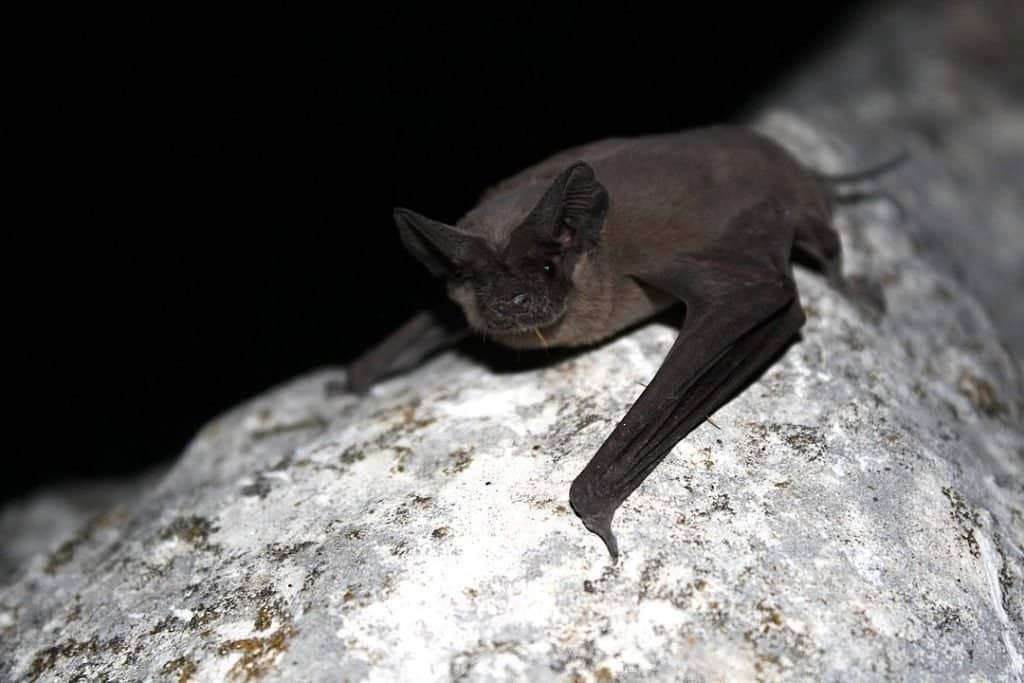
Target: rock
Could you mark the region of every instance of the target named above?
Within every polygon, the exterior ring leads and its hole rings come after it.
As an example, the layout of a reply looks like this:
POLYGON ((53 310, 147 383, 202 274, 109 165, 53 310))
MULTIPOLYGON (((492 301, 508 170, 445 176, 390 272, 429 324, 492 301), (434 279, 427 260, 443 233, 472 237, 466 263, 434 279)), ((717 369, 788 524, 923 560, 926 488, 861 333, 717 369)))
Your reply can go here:
MULTIPOLYGON (((0 582, 4 581, 33 556, 45 553, 54 545, 72 537, 90 520, 99 520, 117 503, 126 504, 143 494, 162 477, 165 468, 161 467, 140 476, 109 480, 72 482, 13 501, 0 510, 0 538, 5 539, 0 549, 0 582)), ((57 561, 64 553, 73 552, 70 545, 54 554, 57 561)))
POLYGON ((906 217, 901 230, 912 237, 915 254, 967 286, 986 306, 1003 338, 1020 363, 1024 362, 1024 321, 1019 300, 1024 288, 1024 191, 1024 62, 1021 58, 1021 37, 1024 33, 1024 3, 1014 0, 920 2, 912 0, 885 4, 872 4, 841 40, 818 59, 799 71, 788 85, 774 90, 760 106, 781 106, 804 113, 844 157, 845 165, 828 167, 828 171, 868 165, 905 148, 911 155, 905 169, 886 178, 883 184, 899 199, 906 217))
MULTIPOLYGON (((843 210, 836 221, 849 249, 848 270, 882 286, 889 312, 881 318, 835 294, 815 273, 797 272, 808 319, 801 339, 753 385, 683 442, 621 508, 615 523, 624 557, 612 566, 599 539, 585 531, 566 503, 569 484, 654 372, 675 336, 672 327, 655 323, 597 349, 524 372, 500 372, 453 352, 359 397, 326 398, 322 387, 340 373, 327 369, 268 392, 208 424, 161 482, 86 524, 77 534, 27 561, 0 594, 0 677, 4 680, 135 679, 220 680, 440 680, 791 679, 864 680, 888 677, 1011 680, 1022 673, 1024 610, 1021 378, 980 306, 956 284, 918 261, 892 207, 881 201, 843 210)), ((792 114, 773 114, 761 123, 813 163, 828 164, 831 153, 814 128, 792 114)))

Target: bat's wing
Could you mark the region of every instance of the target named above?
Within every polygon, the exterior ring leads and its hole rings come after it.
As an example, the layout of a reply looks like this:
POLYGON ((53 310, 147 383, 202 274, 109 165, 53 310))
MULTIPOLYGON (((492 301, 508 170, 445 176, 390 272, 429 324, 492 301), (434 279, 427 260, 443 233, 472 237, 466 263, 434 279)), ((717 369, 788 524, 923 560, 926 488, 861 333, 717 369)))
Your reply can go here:
POLYGON ((791 218, 776 200, 767 200, 735 216, 718 239, 701 253, 689 254, 665 270, 633 273, 637 279, 679 298, 687 307, 682 331, 652 381, 571 486, 570 502, 588 529, 602 537, 614 560, 618 554, 617 542, 611 531, 612 516, 618 507, 671 450, 673 446, 758 375, 765 365, 788 344, 804 321, 788 259, 795 235, 791 218))
POLYGON ((364 393, 377 381, 415 366, 432 354, 457 342, 466 336, 468 329, 464 323, 455 322, 453 316, 447 316, 435 310, 425 310, 418 313, 381 342, 367 351, 348 366, 346 381, 342 383, 328 383, 327 394, 346 393, 364 393))

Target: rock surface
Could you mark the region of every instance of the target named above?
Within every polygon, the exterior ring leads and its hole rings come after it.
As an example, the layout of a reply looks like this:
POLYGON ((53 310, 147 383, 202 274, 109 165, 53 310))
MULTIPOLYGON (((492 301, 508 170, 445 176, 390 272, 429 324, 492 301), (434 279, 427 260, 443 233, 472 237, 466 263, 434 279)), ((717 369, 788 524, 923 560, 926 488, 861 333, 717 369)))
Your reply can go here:
POLYGON ((104 513, 116 504, 128 505, 162 477, 165 468, 158 468, 143 475, 121 479, 73 482, 15 500, 0 509, 0 536, 4 541, 0 548, 0 585, 9 578, 28 560, 36 555, 48 552, 52 543, 71 537, 79 531, 85 521, 104 513))
POLYGON ((911 153, 906 170, 885 183, 901 199, 906 217, 902 230, 911 235, 917 253, 929 263, 966 285, 984 304, 1019 363, 1024 363, 1024 321, 1019 300, 1024 290, 1024 220, 1021 213, 1024 166, 1024 4, 1018 0, 981 0, 974 2, 912 0, 871 6, 841 41, 767 99, 769 105, 783 104, 803 113, 841 149, 855 167, 886 158, 903 147, 911 153))
MULTIPOLYGON (((615 523, 624 555, 617 566, 567 507, 567 487, 659 364, 675 333, 656 323, 598 349, 531 371, 498 373, 464 356, 448 353, 417 372, 377 387, 367 398, 324 398, 323 385, 338 372, 321 371, 259 397, 207 425, 170 473, 135 500, 95 517, 74 536, 27 561, 0 594, 0 679, 7 680, 464 680, 734 680, 815 678, 847 681, 886 678, 1016 680, 1024 667, 1024 574, 1024 457, 1020 376, 978 303, 916 259, 889 203, 854 206, 836 218, 849 248, 848 270, 882 285, 890 312, 878 318, 839 296, 813 273, 797 273, 808 320, 801 339, 753 386, 686 439, 622 507, 615 523)), ((767 116, 761 124, 818 166, 837 160, 812 127, 790 113, 767 116)))

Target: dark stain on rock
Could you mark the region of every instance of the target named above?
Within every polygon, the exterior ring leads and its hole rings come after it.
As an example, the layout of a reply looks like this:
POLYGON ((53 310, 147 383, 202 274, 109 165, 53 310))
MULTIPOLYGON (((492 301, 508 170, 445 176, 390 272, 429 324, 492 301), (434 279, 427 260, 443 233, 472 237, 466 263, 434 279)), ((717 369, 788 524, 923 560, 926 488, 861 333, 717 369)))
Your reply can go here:
POLYGON ((417 418, 415 413, 420 404, 418 400, 402 409, 402 425, 407 431, 411 431, 421 429, 435 422, 435 418, 430 417, 426 418, 417 418))
POLYGON ((790 424, 788 425, 780 425, 780 435, 786 444, 795 450, 807 456, 808 463, 818 459, 825 451, 825 440, 816 428, 790 424))
POLYGON ((456 449, 448 454, 450 462, 443 470, 445 474, 452 475, 460 473, 466 469, 472 462, 471 449, 456 449))
POLYGON ((184 625, 183 621, 174 616, 167 616, 162 619, 151 628, 148 635, 156 635, 167 632, 180 631, 184 625))
POLYGON ((289 452, 285 454, 274 464, 267 468, 270 471, 282 471, 289 468, 294 458, 294 454, 289 452))
POLYGON ((188 623, 187 628, 194 631, 203 631, 207 626, 221 617, 220 612, 216 609, 201 604, 197 609, 193 610, 193 614, 188 623))
POLYGON ((477 671, 478 666, 485 663, 496 653, 500 653, 517 658, 518 660, 523 661, 523 656, 519 651, 519 644, 513 641, 485 640, 480 639, 475 647, 455 654, 449 661, 448 681, 457 681, 478 680, 482 678, 483 671, 477 671))
POLYGON ((756 605, 756 609, 762 613, 762 620, 761 618, 763 632, 767 632, 772 628, 781 627, 783 623, 781 613, 775 608, 769 605, 764 600, 760 600, 756 605))
POLYGON ((241 490, 242 495, 248 497, 258 497, 263 500, 273 488, 269 481, 261 474, 257 474, 253 483, 244 486, 241 490))
POLYGON ((988 417, 997 417, 1007 412, 1005 406, 1001 403, 995 386, 986 380, 975 375, 964 369, 959 376, 957 384, 957 389, 975 408, 988 417))
POLYGON ((392 515, 392 522, 396 525, 403 526, 410 521, 410 512, 407 506, 401 503, 394 511, 392 515))
POLYGON ((220 553, 220 545, 208 543, 209 536, 220 529, 213 525, 208 519, 196 515, 178 517, 160 532, 160 538, 164 540, 175 538, 191 545, 198 550, 220 553))
POLYGON ((791 629, 785 622, 784 616, 777 607, 762 599, 755 604, 757 623, 743 632, 744 639, 753 647, 755 660, 754 664, 758 680, 777 678, 786 674, 794 674, 793 666, 818 649, 808 637, 791 629))
POLYGON ((370 420, 388 421, 398 416, 398 424, 394 431, 411 431, 425 427, 433 423, 436 418, 418 418, 416 414, 422 402, 418 397, 407 403, 397 406, 390 406, 376 412, 370 416, 370 420))
POLYGON ((973 532, 979 525, 977 513, 966 505, 959 493, 950 487, 943 487, 942 492, 949 502, 951 507, 950 514, 960 530, 959 538, 965 542, 971 555, 976 558, 980 557, 980 549, 973 532))
POLYGON ((197 670, 197 664, 192 660, 185 657, 178 657, 180 658, 168 661, 163 666, 161 671, 165 674, 177 676, 177 683, 188 683, 197 670))
POLYGON ((645 599, 661 597, 661 593, 657 586, 662 568, 666 560, 662 557, 658 556, 646 562, 642 568, 639 583, 639 599, 645 599))
POLYGON ((562 503, 558 501, 562 500, 549 497, 541 499, 531 499, 529 502, 530 506, 537 509, 543 509, 550 510, 557 514, 568 514, 570 510, 562 503))
POLYGON ((596 422, 602 422, 604 419, 600 415, 591 413, 581 417, 578 421, 576 427, 577 432, 582 431, 596 422))
POLYGON ((438 539, 438 540, 446 538, 450 533, 448 527, 438 527, 432 531, 431 535, 434 539, 438 539))
POLYGON ((126 512, 122 509, 117 508, 94 516, 73 536, 62 544, 54 551, 50 555, 44 568, 45 573, 52 575, 73 559, 79 547, 93 540, 97 532, 104 528, 112 526, 126 518, 126 512))
POLYGON ((344 465, 350 465, 354 463, 365 459, 365 454, 363 453, 362 446, 352 445, 347 448, 339 457, 340 462, 344 465))
POLYGON ((1019 622, 1021 615, 1012 603, 1011 598, 1014 594, 1013 589, 1013 577, 1011 576, 1009 564, 999 544, 995 544, 996 550, 1000 558, 1001 562, 998 581, 1000 586, 1001 591, 1003 608, 1007 613, 1015 616, 1019 622))
POLYGON ((34 681, 51 672, 59 660, 83 656, 97 657, 102 654, 120 654, 124 649, 124 640, 120 636, 104 641, 94 636, 86 641, 80 641, 73 639, 68 639, 57 645, 37 651, 33 658, 29 671, 29 680, 34 681))
POLYGON ((676 584, 665 585, 660 579, 660 575, 665 563, 665 558, 658 557, 647 564, 641 570, 640 588, 638 598, 643 599, 667 601, 675 607, 682 610, 689 610, 695 594, 704 590, 707 586, 707 582, 703 578, 698 578, 693 581, 680 586, 676 584))
POLYGON ((730 497, 725 493, 714 496, 710 509, 711 512, 727 512, 731 514, 735 514, 730 504, 730 497))
POLYGON ((395 453, 395 459, 390 471, 393 473, 401 473, 405 471, 407 463, 413 454, 413 451, 409 448, 402 446, 392 446, 391 448, 395 453))
POLYGON ((306 541, 292 544, 272 543, 267 545, 265 551, 267 556, 272 560, 276 562, 280 562, 299 553, 316 544, 311 541, 306 541))
POLYGON ((271 627, 273 620, 273 616, 270 610, 265 606, 260 606, 257 611, 257 615, 254 621, 254 630, 259 631, 265 631, 271 627))
POLYGON ((954 608, 948 605, 942 605, 937 607, 933 611, 933 615, 934 625, 937 630, 944 633, 962 633, 964 626, 960 613, 954 608))
POLYGON ((65 624, 79 620, 82 612, 81 599, 80 595, 75 595, 74 600, 65 617, 65 624))
POLYGON ((290 624, 286 624, 268 636, 247 638, 229 641, 220 645, 218 651, 220 655, 225 656, 234 653, 241 653, 241 657, 231 668, 228 673, 228 680, 249 681, 265 677, 275 669, 277 658, 286 651, 290 640, 296 634, 290 624))
POLYGON ((340 457, 342 465, 350 465, 365 458, 364 452, 369 448, 376 450, 390 449, 397 452, 396 460, 391 469, 392 473, 403 472, 413 452, 406 447, 393 445, 394 437, 398 435, 412 432, 425 427, 435 422, 435 418, 417 418, 415 414, 421 402, 417 399, 400 406, 392 406, 377 412, 370 416, 370 420, 387 421, 393 420, 397 416, 397 422, 369 441, 349 446, 340 457))
POLYGON ((751 431, 755 438, 762 441, 771 436, 776 437, 789 447, 805 456, 808 462, 816 461, 826 452, 827 444, 824 437, 816 427, 787 423, 772 423, 766 424, 754 423, 749 425, 751 431))
POLYGON ((865 341, 859 331, 854 328, 844 321, 840 321, 840 330, 838 336, 839 339, 846 344, 849 349, 854 352, 858 352, 863 351, 866 347, 865 341))

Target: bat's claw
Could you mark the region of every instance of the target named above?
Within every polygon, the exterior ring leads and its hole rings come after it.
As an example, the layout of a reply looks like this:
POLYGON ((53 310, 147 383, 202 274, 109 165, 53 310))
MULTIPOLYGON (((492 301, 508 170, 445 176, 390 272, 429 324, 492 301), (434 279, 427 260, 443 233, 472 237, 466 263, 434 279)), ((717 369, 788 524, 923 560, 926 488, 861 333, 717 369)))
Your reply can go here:
POLYGON ((355 369, 347 368, 345 377, 341 379, 336 379, 327 381, 324 386, 324 390, 326 398, 331 398, 344 395, 353 395, 362 396, 368 392, 373 383, 373 378, 369 377, 355 369))
POLYGON ((611 523, 618 505, 617 501, 609 508, 607 497, 603 498, 594 491, 587 481, 577 477, 570 488, 569 502, 574 511, 579 517, 587 529, 600 537, 605 544, 611 557, 613 564, 618 562, 619 551, 617 541, 611 529, 611 523))
POLYGON ((331 380, 325 383, 324 388, 325 397, 330 398, 352 393, 349 387, 347 377, 346 379, 336 380, 331 380))
POLYGON ((600 537, 605 544, 610 554, 613 564, 617 563, 619 552, 617 541, 611 529, 612 514, 600 514, 596 515, 581 516, 581 518, 586 528, 600 537))

